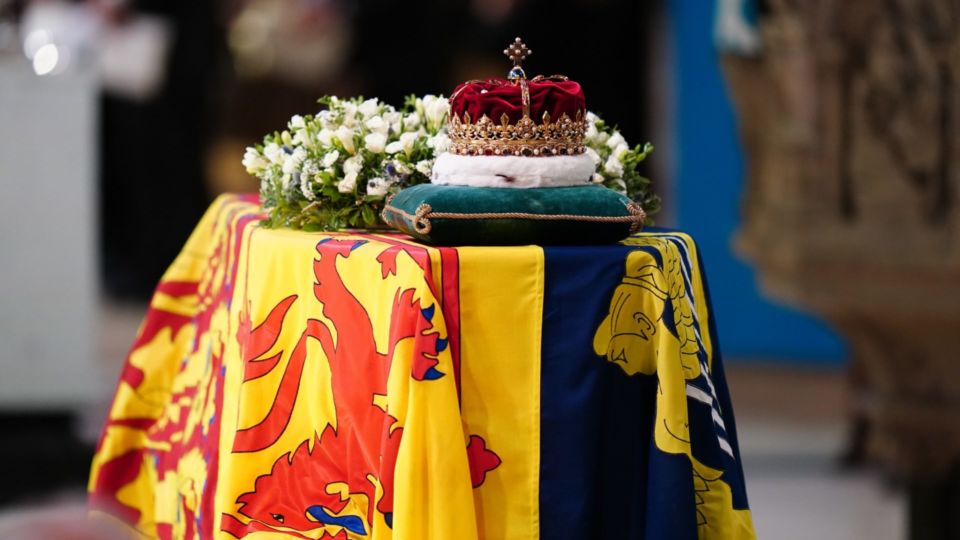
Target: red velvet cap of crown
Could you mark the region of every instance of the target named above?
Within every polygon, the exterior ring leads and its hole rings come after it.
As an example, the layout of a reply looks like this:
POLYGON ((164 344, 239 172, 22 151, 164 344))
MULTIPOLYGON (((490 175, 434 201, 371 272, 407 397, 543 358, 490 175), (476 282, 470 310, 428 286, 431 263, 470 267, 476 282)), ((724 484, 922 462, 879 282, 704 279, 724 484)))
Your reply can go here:
MULTIPOLYGON (((493 79, 484 81, 472 81, 461 84, 454 91, 450 99, 451 114, 464 120, 464 113, 468 113, 471 120, 475 122, 485 115, 497 124, 505 113, 512 125, 520 121, 523 115, 522 84, 502 79, 493 79)), ((572 119, 582 117, 586 111, 585 98, 580 84, 565 78, 542 78, 538 77, 525 82, 528 88, 530 101, 530 117, 536 122, 541 122, 546 111, 551 119, 556 120, 565 114, 572 119)))

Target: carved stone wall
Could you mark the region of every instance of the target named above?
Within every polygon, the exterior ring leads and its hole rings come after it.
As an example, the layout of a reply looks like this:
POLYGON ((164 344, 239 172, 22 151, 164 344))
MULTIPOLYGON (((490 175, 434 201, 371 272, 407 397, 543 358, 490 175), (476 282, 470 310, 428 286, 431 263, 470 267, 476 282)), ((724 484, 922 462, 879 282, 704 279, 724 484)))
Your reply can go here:
POLYGON ((743 205, 744 224, 737 241, 738 249, 758 267, 763 288, 771 295, 810 309, 832 321, 850 342, 868 416, 875 427, 869 448, 894 471, 915 478, 939 474, 960 462, 960 148, 960 0, 768 0, 761 18, 762 52, 758 57, 727 56, 723 59, 729 87, 739 113, 741 134, 748 160, 748 178, 743 205))

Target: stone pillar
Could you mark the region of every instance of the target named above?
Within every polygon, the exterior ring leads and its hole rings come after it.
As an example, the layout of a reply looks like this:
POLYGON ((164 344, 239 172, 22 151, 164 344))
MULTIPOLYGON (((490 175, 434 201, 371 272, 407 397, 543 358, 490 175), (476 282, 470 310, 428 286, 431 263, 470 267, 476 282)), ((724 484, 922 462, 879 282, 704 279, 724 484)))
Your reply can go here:
POLYGON ((754 57, 725 56, 723 60, 731 95, 738 110, 749 175, 743 203, 744 222, 737 239, 738 250, 757 267, 763 289, 772 296, 816 312, 833 323, 852 345, 852 370, 861 409, 871 426, 867 447, 870 455, 911 486, 912 538, 950 538, 949 515, 960 508, 950 483, 960 478, 960 268, 960 0, 768 0, 760 20, 763 51, 754 57), (931 521, 933 500, 951 507, 940 522, 931 521))

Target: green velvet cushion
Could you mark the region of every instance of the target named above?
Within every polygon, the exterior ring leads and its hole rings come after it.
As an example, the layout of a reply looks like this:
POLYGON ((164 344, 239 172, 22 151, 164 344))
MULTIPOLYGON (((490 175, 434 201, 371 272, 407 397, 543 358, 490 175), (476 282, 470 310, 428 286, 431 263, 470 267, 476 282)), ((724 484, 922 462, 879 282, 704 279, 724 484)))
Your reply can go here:
POLYGON ((401 191, 389 201, 383 212, 383 218, 390 225, 425 242, 440 245, 468 245, 589 244, 614 242, 622 239, 638 229, 644 218, 642 210, 628 198, 602 186, 594 185, 532 189, 452 186, 422 184, 401 191))

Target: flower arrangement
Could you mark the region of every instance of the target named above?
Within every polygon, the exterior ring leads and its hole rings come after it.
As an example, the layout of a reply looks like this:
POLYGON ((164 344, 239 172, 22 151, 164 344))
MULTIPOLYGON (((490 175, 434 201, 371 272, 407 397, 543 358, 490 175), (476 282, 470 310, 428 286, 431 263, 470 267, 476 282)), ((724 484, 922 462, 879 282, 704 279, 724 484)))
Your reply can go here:
MULTIPOLYGON (((291 117, 286 130, 265 136, 262 144, 247 148, 242 162, 247 172, 260 179, 261 203, 268 216, 263 225, 270 228, 285 227, 310 231, 382 227, 379 216, 386 198, 404 187, 429 182, 435 157, 449 148, 450 142, 446 132, 449 103, 443 96, 426 95, 421 97, 409 96, 401 109, 397 109, 376 99, 325 97, 318 101, 326 107, 315 115, 291 117)), ((583 140, 598 169, 592 180, 627 195, 639 203, 650 216, 659 209, 659 198, 650 191, 650 181, 637 172, 637 167, 653 149, 652 144, 630 147, 619 132, 592 113, 587 114, 589 125, 583 140)))

